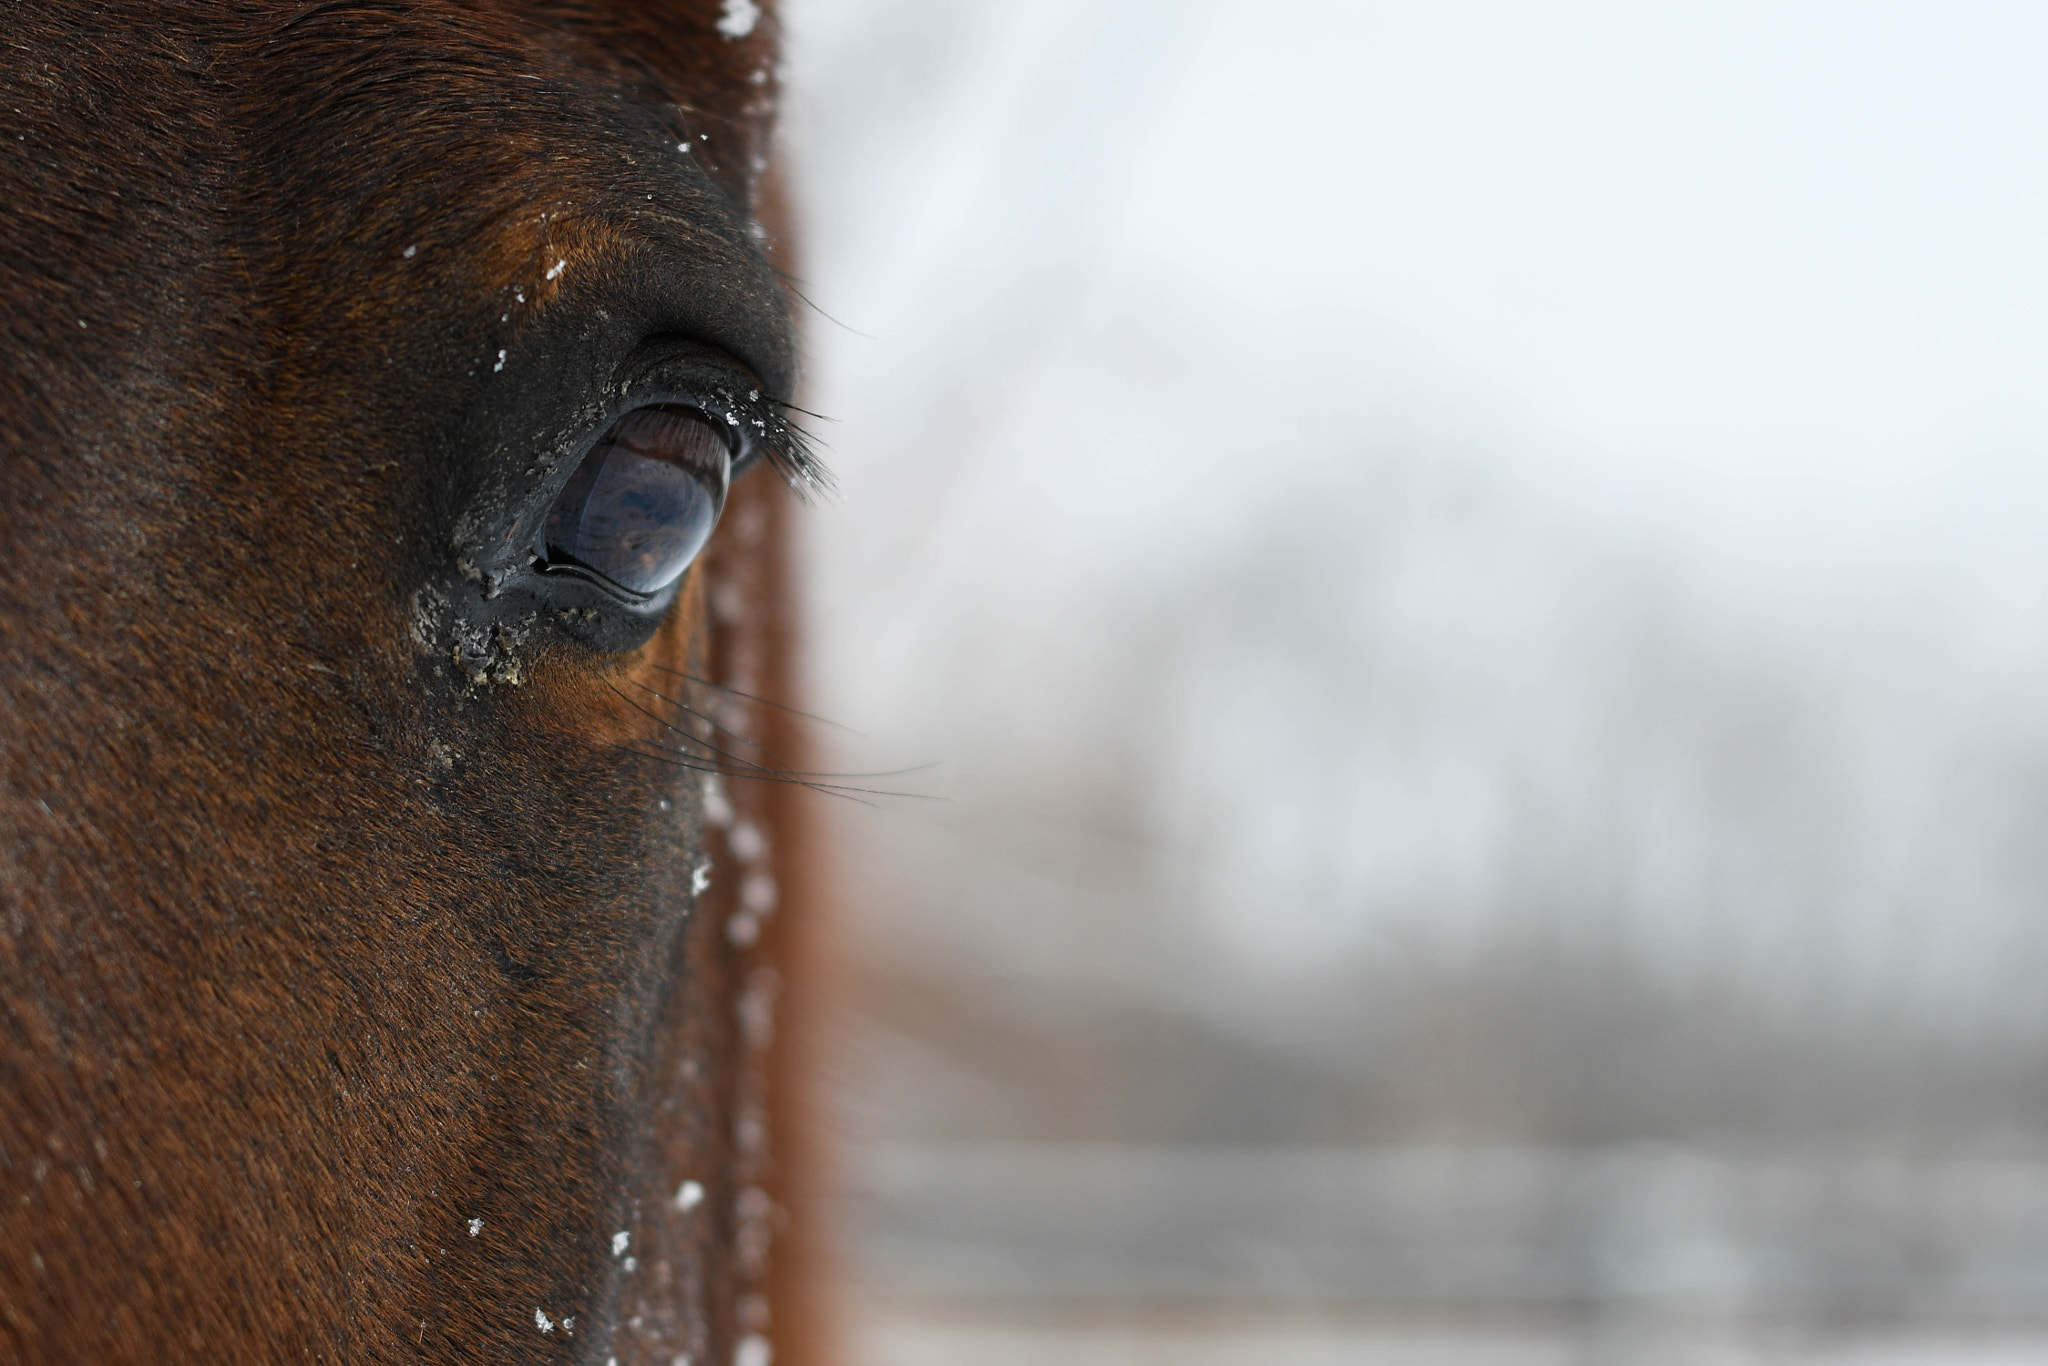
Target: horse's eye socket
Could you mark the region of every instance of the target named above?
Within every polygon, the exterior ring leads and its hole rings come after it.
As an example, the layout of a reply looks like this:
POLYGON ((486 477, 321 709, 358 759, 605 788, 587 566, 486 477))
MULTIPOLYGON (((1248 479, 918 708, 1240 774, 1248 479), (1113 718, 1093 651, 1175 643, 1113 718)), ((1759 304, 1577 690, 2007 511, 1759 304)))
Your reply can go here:
POLYGON ((722 509, 730 474, 730 450, 725 432, 701 411, 677 405, 640 408, 621 419, 592 449, 551 506, 542 534, 548 564, 580 566, 635 594, 650 594, 673 583, 702 549, 722 509))

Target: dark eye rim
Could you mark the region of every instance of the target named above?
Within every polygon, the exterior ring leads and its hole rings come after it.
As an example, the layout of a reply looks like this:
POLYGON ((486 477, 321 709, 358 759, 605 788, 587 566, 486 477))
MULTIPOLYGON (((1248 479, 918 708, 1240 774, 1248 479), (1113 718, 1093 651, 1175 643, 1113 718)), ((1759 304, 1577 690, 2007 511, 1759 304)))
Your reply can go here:
POLYGON ((800 500, 831 492, 832 484, 786 398, 767 389, 754 370, 727 351, 687 335, 661 333, 643 337, 601 377, 586 374, 572 357, 557 386, 546 371, 535 371, 527 388, 490 404, 479 425, 496 438, 477 442, 499 474, 463 498, 469 510, 455 512, 454 557, 438 590, 451 604, 471 646, 490 639, 494 650, 524 652, 548 638, 614 661, 643 646, 666 618, 691 577, 688 564, 671 582, 643 592, 624 586, 585 566, 551 562, 533 549, 559 496, 600 442, 637 409, 668 406, 695 410, 725 436, 729 484, 766 464, 800 500), (562 391, 585 382, 579 401, 562 391))
POLYGON ((572 562, 553 562, 537 558, 528 571, 545 580, 573 580, 589 586, 628 607, 643 608, 674 596, 674 585, 670 584, 652 592, 642 593, 626 588, 598 572, 572 562))

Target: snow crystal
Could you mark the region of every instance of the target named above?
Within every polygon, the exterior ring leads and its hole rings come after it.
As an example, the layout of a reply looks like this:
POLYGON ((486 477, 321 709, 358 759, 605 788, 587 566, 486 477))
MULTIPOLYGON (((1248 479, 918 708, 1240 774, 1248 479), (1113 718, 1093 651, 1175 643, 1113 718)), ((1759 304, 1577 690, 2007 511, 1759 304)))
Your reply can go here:
POLYGON ((630 1243, 630 1232, 621 1230, 613 1235, 611 1241, 612 1255, 617 1256, 624 1252, 630 1243))
POLYGON ((734 1352, 734 1366, 769 1366, 773 1358, 772 1344, 764 1337, 758 1334, 748 1334, 739 1341, 734 1352))
POLYGON ((678 1209, 686 1212, 693 1209, 703 1201, 705 1193, 703 1186, 694 1180, 686 1180, 679 1186, 674 1199, 674 1204, 678 1209))
POLYGON ((708 861, 698 865, 693 871, 691 887, 693 895, 700 895, 710 886, 712 865, 708 861))
POLYGON ((503 370, 507 353, 505 349, 500 349, 497 353, 497 361, 493 368, 493 372, 499 372, 503 370))
POLYGON ((554 266, 545 273, 546 280, 552 281, 560 277, 565 270, 566 262, 565 258, 557 261, 554 266))
POLYGON ((735 814, 717 774, 706 775, 704 786, 704 813, 706 821, 713 826, 722 828, 730 825, 735 814))
POLYGON ((482 1230, 484 1223, 483 1219, 479 1218, 473 1218, 468 1221, 468 1230, 469 1236, 474 1237, 478 1236, 482 1230))
POLYGON ((766 834, 751 821, 742 821, 733 827, 729 837, 731 850, 742 860, 751 863, 757 861, 766 853, 768 844, 766 834))
POLYGON ((414 257, 417 251, 417 244, 407 246, 402 254, 403 258, 410 259, 414 257))
POLYGON ((556 1325, 548 1318, 542 1309, 536 1307, 534 1313, 535 1325, 541 1333, 551 1333, 556 1325))
POLYGON ((724 0, 723 13, 717 24, 717 30, 729 40, 744 38, 753 32, 761 15, 760 5, 753 0, 724 0))

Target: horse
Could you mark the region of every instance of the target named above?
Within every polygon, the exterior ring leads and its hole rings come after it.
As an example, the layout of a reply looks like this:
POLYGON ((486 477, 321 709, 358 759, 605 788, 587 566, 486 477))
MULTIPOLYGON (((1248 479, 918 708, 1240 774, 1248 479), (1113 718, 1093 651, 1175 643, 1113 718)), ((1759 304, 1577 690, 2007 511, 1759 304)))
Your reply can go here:
POLYGON ((39 0, 9 9, 0 101, 0 445, 9 546, 0 576, 0 1361, 25 1362, 794 1363, 820 1341, 796 1121, 806 861, 795 721, 767 701, 791 688, 790 496, 824 480, 799 427, 786 217, 769 163, 779 19, 766 0, 39 0))

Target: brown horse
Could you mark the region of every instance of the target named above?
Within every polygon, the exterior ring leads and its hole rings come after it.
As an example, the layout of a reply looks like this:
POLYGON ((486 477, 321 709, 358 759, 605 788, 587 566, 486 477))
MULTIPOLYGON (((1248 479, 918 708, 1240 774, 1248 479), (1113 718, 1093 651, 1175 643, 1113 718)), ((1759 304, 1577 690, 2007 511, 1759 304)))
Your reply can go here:
POLYGON ((9 6, 0 57, 0 432, 9 545, 0 569, 5 782, 0 794, 0 1358, 10 1362, 715 1362, 801 1359, 813 1317, 790 1240, 775 1012, 799 843, 784 793, 786 726, 751 698, 786 686, 779 481, 818 478, 788 415, 795 357, 763 172, 776 79, 774 16, 748 0, 34 0, 9 6))

